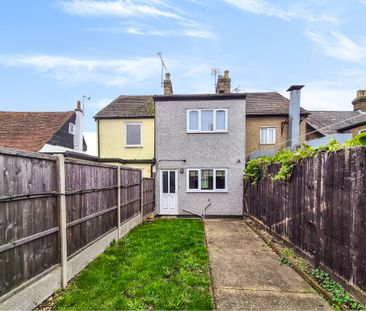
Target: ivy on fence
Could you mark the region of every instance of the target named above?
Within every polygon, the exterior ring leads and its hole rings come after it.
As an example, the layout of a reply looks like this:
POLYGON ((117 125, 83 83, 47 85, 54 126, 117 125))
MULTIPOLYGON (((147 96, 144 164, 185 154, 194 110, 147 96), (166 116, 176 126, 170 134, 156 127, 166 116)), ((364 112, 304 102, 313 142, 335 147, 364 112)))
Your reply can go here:
POLYGON ((305 144, 294 152, 286 149, 281 150, 272 156, 264 156, 253 159, 248 162, 244 171, 244 179, 248 181, 252 184, 257 184, 261 178, 266 176, 271 178, 274 181, 289 181, 291 178, 297 164, 301 164, 302 159, 320 154, 339 150, 359 146, 366 146, 366 133, 363 133, 342 144, 338 143, 336 140, 332 139, 325 145, 315 148, 305 144), (267 171, 268 165, 276 163, 280 164, 278 172, 274 175, 270 175, 267 171))

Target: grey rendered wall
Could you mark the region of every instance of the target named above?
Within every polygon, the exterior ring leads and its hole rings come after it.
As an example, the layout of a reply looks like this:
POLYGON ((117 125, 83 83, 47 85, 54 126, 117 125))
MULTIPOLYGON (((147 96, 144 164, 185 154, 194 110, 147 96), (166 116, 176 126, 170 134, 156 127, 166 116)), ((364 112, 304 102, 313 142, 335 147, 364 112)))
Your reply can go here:
POLYGON ((229 100, 172 101, 156 102, 155 112, 157 173, 156 180, 156 205, 159 212, 160 200, 160 177, 159 170, 166 169, 184 169, 184 174, 178 173, 178 198, 179 214, 187 214, 182 210, 189 210, 200 215, 210 199, 212 205, 206 210, 206 215, 242 215, 243 183, 242 179, 245 155, 245 101, 241 99, 231 99, 229 100), (228 133, 190 134, 186 133, 186 110, 198 108, 224 108, 228 109, 228 133), (228 193, 186 193, 186 168, 228 168, 228 193))

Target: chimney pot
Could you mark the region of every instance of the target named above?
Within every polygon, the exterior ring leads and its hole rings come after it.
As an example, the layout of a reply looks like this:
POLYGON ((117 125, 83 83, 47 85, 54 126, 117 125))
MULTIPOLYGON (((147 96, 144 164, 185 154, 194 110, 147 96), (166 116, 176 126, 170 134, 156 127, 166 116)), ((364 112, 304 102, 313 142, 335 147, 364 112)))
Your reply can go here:
POLYGON ((78 99, 75 111, 79 111, 82 112, 81 105, 80 99, 79 101, 78 99))
POLYGON ((217 95, 224 94, 230 94, 231 92, 231 79, 229 76, 229 71, 227 70, 224 71, 224 76, 220 75, 219 74, 216 86, 216 93, 217 95))

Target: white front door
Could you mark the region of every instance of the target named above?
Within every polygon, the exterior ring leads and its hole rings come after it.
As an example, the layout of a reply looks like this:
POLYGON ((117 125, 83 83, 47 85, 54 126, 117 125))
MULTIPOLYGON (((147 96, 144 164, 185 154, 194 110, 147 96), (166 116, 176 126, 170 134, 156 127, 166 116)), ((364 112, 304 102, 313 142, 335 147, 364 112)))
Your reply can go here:
POLYGON ((178 213, 178 170, 162 170, 160 174, 160 215, 177 215, 178 213))

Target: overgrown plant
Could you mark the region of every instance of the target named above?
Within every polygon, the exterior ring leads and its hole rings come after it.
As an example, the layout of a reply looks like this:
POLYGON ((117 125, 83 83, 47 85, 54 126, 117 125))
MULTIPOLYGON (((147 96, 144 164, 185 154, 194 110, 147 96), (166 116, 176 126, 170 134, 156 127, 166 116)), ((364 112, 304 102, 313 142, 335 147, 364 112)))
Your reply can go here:
POLYGON ((292 248, 282 247, 282 256, 280 260, 280 265, 296 266, 310 277, 315 281, 330 294, 333 309, 337 310, 341 310, 345 309, 355 310, 366 311, 366 307, 358 302, 339 284, 333 281, 330 277, 330 275, 319 268, 315 268, 313 267, 303 259, 297 256, 292 248))
POLYGON ((366 133, 363 133, 342 144, 338 143, 336 140, 332 139, 325 145, 315 148, 305 144, 294 152, 286 149, 281 150, 272 156, 264 156, 248 161, 244 173, 244 179, 249 181, 252 184, 257 184, 262 177, 266 176, 270 177, 275 181, 290 181, 297 164, 304 158, 314 156, 321 153, 325 153, 339 150, 357 146, 366 146, 366 133), (272 176, 267 175, 267 166, 276 163, 280 164, 279 172, 272 176))
POLYGON ((325 289, 331 294, 331 299, 333 303, 332 306, 335 310, 343 310, 342 306, 346 306, 348 308, 352 310, 359 310, 366 311, 366 307, 354 300, 352 296, 339 284, 331 280, 329 274, 325 272, 318 268, 312 268, 306 272, 314 279, 325 289))

